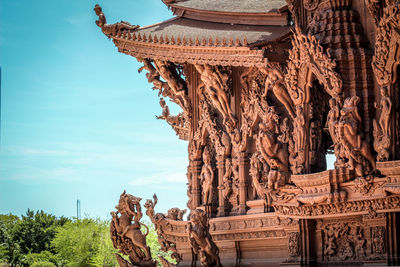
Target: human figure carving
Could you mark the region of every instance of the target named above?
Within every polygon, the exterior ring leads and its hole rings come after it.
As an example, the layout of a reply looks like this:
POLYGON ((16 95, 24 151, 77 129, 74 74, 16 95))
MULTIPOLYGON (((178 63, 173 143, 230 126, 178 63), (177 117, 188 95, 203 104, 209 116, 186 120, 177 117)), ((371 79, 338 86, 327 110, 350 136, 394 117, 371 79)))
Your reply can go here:
POLYGON ((233 115, 230 105, 227 93, 229 89, 227 83, 229 76, 219 71, 218 68, 213 68, 205 63, 205 65, 195 64, 195 68, 200 74, 202 84, 199 85, 199 88, 204 87, 205 92, 209 97, 213 104, 221 113, 224 119, 224 122, 229 122, 233 127, 236 123, 236 120, 233 115), (227 121, 230 120, 230 122, 227 121))
POLYGON ((272 91, 275 96, 285 107, 290 116, 294 119, 295 115, 293 108, 293 103, 288 92, 283 84, 284 80, 284 78, 282 74, 278 69, 274 68, 269 68, 268 70, 264 68, 259 69, 268 76, 266 76, 265 85, 265 90, 262 97, 266 97, 269 90, 273 90, 272 91))
POLYGON ((359 102, 359 97, 353 96, 345 100, 338 126, 339 140, 344 149, 344 153, 348 160, 347 164, 350 169, 355 169, 357 176, 361 177, 365 176, 368 172, 376 169, 375 165, 375 161, 370 149, 369 144, 363 139, 363 135, 361 129, 361 117, 358 112, 357 105, 359 102), (369 162, 370 166, 367 166, 369 162))
POLYGON ((155 59, 154 63, 157 70, 160 75, 167 83, 171 92, 172 92, 171 98, 184 110, 188 108, 188 102, 186 94, 186 85, 185 81, 181 78, 177 72, 175 66, 171 63, 166 61, 156 60, 155 59))
POLYGON ((148 266, 155 266, 155 262, 151 258, 150 248, 146 245, 146 237, 149 231, 146 225, 139 222, 143 216, 140 204, 141 198, 135 197, 129 194, 124 191, 120 197, 119 204, 116 206, 117 212, 111 212, 112 219, 111 224, 111 233, 114 247, 127 254, 134 260, 133 264, 141 266, 145 265, 148 266), (124 240, 128 239, 133 245, 133 247, 126 247, 124 240), (143 234, 140 229, 142 225, 147 228, 147 233, 143 234), (120 216, 117 216, 119 212, 120 216))
POLYGON ((214 173, 213 169, 211 165, 211 158, 210 153, 208 147, 205 147, 203 153, 203 164, 200 175, 200 181, 202 186, 203 192, 203 205, 207 205, 211 204, 212 200, 212 192, 214 177, 214 173))
POLYGON ((168 119, 166 118, 170 117, 170 113, 169 108, 166 103, 164 99, 162 98, 160 98, 160 105, 162 108, 163 109, 162 114, 161 116, 156 116, 157 119, 168 119))
POLYGON ((303 150, 304 150, 304 145, 306 133, 305 123, 305 119, 303 109, 301 106, 296 106, 296 116, 294 119, 294 132, 293 130, 294 135, 293 137, 295 141, 295 151, 298 153, 303 150))
POLYGON ((190 215, 190 220, 188 224, 186 229, 188 236, 189 241, 192 248, 195 254, 199 255, 201 265, 204 267, 214 267, 212 266, 220 267, 222 266, 220 262, 219 256, 219 252, 218 248, 214 242, 209 232, 209 225, 206 213, 201 210, 193 210, 190 215))
POLYGON ((223 178, 223 187, 224 185, 223 194, 223 198, 226 200, 232 192, 232 183, 231 179, 232 175, 232 166, 231 159, 227 158, 225 161, 225 172, 223 178))
POLYGON ((376 105, 376 108, 380 109, 381 111, 379 122, 382 132, 384 136, 388 136, 389 134, 389 123, 392 106, 392 103, 390 98, 388 95, 387 88, 385 87, 381 87, 381 95, 380 106, 376 105))
POLYGON ((279 129, 278 127, 279 119, 273 108, 271 107, 267 114, 264 115, 262 122, 259 127, 260 130, 257 139, 257 146, 263 158, 267 163, 269 165, 270 169, 268 173, 268 187, 271 189, 275 189, 285 184, 287 177, 289 173, 289 156, 286 148, 280 143, 278 139, 279 129))
POLYGON ((146 73, 146 77, 149 83, 153 83, 154 86, 153 89, 159 90, 158 96, 159 95, 167 96, 169 93, 170 89, 167 83, 164 82, 160 80, 160 75, 149 59, 138 58, 136 59, 144 65, 137 70, 140 74, 144 69, 148 71, 148 73, 146 73))
POLYGON ((327 116, 326 127, 327 127, 332 140, 334 146, 339 143, 338 142, 337 131, 336 132, 338 121, 339 121, 340 111, 339 106, 335 98, 330 98, 329 103, 330 109, 327 116))
POLYGON ((377 158, 378 161, 388 161, 390 156, 391 136, 390 122, 391 116, 392 102, 388 94, 386 87, 381 87, 381 93, 379 106, 376 102, 375 107, 380 110, 379 123, 374 119, 373 124, 374 132, 373 130, 374 138, 374 150, 378 153, 377 158))

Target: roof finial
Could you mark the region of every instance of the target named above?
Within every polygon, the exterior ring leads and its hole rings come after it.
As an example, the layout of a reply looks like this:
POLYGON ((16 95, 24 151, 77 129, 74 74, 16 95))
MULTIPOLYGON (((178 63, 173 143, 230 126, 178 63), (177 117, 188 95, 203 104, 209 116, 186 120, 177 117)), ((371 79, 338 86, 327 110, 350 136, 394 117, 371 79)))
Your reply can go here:
POLYGON ((100 27, 101 29, 106 23, 106 19, 104 13, 102 11, 102 7, 101 9, 100 5, 96 4, 94 8, 94 10, 97 16, 98 16, 98 20, 96 20, 96 25, 100 27))

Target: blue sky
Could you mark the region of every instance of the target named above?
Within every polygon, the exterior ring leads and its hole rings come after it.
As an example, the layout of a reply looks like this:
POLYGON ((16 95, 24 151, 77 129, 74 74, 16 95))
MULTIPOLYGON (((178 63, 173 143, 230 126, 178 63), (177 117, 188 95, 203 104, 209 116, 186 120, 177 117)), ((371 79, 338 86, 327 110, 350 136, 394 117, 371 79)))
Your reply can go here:
POLYGON ((137 70, 140 66, 134 58, 117 52, 117 48, 106 38, 95 24, 96 17, 92 8, 98 2, 102 7, 109 24, 123 20, 144 26, 170 18, 172 14, 160 0, 110 0, 106 1, 76 0, 1 0, 0 5, 0 65, 2 69, 1 94, 0 207, 0 213, 24 214, 27 209, 42 210, 58 215, 71 216, 76 215, 76 199, 81 199, 82 213, 94 217, 106 218, 117 203, 120 194, 125 188, 129 193, 148 199, 155 191, 159 198, 158 212, 176 206, 184 209, 187 201, 186 190, 187 144, 177 138, 173 130, 163 121, 156 120, 154 116, 161 113, 157 94, 147 82, 144 73, 138 75, 137 70))

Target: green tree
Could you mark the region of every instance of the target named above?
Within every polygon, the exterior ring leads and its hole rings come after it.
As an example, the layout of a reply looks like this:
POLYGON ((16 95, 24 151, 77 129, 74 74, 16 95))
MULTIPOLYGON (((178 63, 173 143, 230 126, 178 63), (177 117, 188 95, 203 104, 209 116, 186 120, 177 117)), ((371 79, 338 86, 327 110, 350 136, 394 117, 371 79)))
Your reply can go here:
POLYGON ((112 246, 109 236, 109 232, 108 223, 97 219, 98 220, 86 219, 80 220, 76 220, 67 223, 63 226, 58 228, 56 236, 53 240, 52 243, 59 257, 63 260, 67 266, 116 266, 117 263, 114 255, 115 251, 112 246))
POLYGON ((43 251, 40 253, 30 253, 26 255, 23 261, 24 263, 30 266, 37 264, 41 263, 39 264, 50 263, 54 265, 52 266, 57 266, 60 261, 58 257, 49 251, 43 251))
MULTIPOLYGON (((176 263, 176 261, 172 259, 170 255, 173 253, 171 252, 165 252, 161 250, 161 246, 158 242, 158 236, 153 224, 148 222, 145 222, 145 223, 149 229, 149 233, 146 238, 147 245, 149 246, 151 250, 152 258, 158 261, 159 263, 159 259, 158 256, 161 256, 172 263, 176 263)), ((159 264, 158 262, 158 266, 161 266, 160 262, 159 264)))
POLYGON ((15 242, 13 236, 15 232, 15 227, 20 221, 19 217, 11 214, 6 215, 0 215, 0 263, 7 263, 11 266, 17 266, 20 262, 23 256, 20 250, 19 244, 15 242))
POLYGON ((28 209, 26 216, 22 216, 21 220, 19 222, 14 229, 13 238, 14 242, 18 243, 23 254, 34 253, 39 253, 46 250, 49 251, 54 252, 51 246, 51 241, 54 237, 58 226, 62 225, 69 220, 63 217, 58 219, 53 215, 45 213, 44 211, 37 211, 36 213, 28 209))
POLYGON ((0 254, 0 262, 6 262, 11 266, 27 266, 29 265, 25 260, 26 255, 33 254, 38 254, 44 251, 54 252, 51 246, 51 240, 55 237, 56 228, 70 220, 64 217, 57 218, 53 215, 40 211, 34 212, 28 209, 26 216, 22 216, 21 218, 11 214, 7 215, 0 215, 0 247, 2 252, 0 254))

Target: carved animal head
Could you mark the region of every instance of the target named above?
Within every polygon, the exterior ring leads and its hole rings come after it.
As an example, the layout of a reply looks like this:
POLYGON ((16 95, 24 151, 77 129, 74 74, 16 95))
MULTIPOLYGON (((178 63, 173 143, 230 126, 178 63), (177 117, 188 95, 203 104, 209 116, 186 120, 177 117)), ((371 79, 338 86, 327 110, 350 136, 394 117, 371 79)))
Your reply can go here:
POLYGON ((126 190, 124 190, 124 191, 120 196, 119 202, 117 206, 115 207, 122 215, 122 213, 126 213, 135 209, 134 205, 140 205, 141 198, 126 193, 126 190))
POLYGON ((180 209, 178 208, 172 208, 168 210, 167 214, 167 218, 170 219, 174 220, 178 220, 178 217, 180 209))

